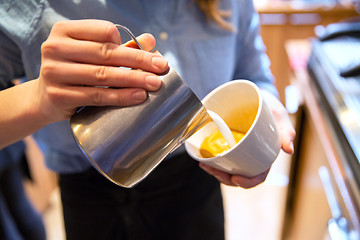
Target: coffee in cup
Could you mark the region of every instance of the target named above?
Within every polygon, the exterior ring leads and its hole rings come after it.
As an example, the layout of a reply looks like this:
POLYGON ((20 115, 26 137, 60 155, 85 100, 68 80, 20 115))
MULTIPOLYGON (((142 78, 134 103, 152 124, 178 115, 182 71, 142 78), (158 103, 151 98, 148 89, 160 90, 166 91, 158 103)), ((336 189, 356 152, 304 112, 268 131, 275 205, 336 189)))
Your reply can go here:
POLYGON ((191 157, 210 166, 232 174, 241 175, 249 177, 255 176, 269 169, 281 150, 281 142, 277 124, 271 111, 266 104, 259 88, 253 82, 246 80, 235 80, 222 85, 214 90, 205 97, 202 102, 206 109, 217 113, 225 122, 231 131, 244 134, 240 140, 232 147, 215 155, 204 153, 204 149, 209 151, 209 147, 205 147, 201 144, 213 144, 217 137, 210 138, 218 129, 217 125, 211 121, 185 141, 185 148, 191 157))

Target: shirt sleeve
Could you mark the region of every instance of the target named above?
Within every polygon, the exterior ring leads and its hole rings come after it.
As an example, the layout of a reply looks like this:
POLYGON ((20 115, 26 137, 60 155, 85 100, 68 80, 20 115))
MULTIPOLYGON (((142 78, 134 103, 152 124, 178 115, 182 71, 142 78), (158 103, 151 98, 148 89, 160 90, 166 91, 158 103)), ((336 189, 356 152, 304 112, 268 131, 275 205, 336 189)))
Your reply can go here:
POLYGON ((19 78, 24 76, 24 70, 22 62, 20 49, 18 47, 0 28, 0 90, 13 86, 11 82, 13 79, 19 78))
POLYGON ((265 89, 278 96, 277 90, 274 84, 274 78, 270 69, 270 61, 266 53, 266 48, 260 35, 259 29, 260 27, 259 14, 255 11, 252 0, 242 0, 240 5, 239 24, 239 30, 237 34, 237 50, 236 69, 234 75, 234 79, 248 79, 254 81, 260 88, 265 89))

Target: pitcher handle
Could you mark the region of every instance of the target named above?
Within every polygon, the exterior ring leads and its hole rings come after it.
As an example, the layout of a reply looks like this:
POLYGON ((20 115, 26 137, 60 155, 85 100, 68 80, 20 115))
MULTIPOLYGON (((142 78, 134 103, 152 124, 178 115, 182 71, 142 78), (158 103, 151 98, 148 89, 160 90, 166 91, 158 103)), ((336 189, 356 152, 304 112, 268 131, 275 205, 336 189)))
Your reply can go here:
POLYGON ((140 43, 138 41, 133 33, 125 26, 119 24, 115 24, 116 27, 120 30, 120 29, 125 31, 133 40, 138 46, 141 50, 145 50, 144 49, 140 43))

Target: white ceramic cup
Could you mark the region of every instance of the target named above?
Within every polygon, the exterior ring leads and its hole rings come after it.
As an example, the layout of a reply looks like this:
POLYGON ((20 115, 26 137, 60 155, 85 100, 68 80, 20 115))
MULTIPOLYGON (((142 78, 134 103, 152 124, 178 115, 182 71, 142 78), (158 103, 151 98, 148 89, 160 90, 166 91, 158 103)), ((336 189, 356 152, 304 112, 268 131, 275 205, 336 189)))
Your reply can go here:
POLYGON ((281 143, 277 124, 270 109, 266 104, 259 88, 253 82, 246 80, 235 80, 222 85, 217 88, 207 95, 202 101, 206 109, 210 110, 218 114, 226 122, 230 129, 245 133, 245 136, 233 147, 229 150, 215 157, 209 158, 203 158, 200 153, 200 146, 204 139, 216 130, 216 126, 214 122, 209 123, 198 131, 185 141, 185 147, 191 158, 228 173, 250 177, 255 176, 269 169, 279 154, 281 147, 281 143))

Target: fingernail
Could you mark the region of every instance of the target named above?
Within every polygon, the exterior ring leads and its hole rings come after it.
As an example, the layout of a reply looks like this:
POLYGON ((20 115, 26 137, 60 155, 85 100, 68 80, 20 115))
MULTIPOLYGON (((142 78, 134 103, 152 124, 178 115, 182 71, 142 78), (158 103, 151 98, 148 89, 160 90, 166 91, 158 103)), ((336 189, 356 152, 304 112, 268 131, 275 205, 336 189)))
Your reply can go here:
POLYGON ((132 94, 132 98, 138 102, 142 102, 146 100, 147 98, 147 93, 143 90, 136 90, 138 91, 134 91, 132 94))
POLYGON ((146 83, 148 86, 150 90, 155 90, 159 89, 160 85, 161 87, 162 82, 160 78, 160 77, 154 75, 150 75, 146 77, 146 83))
POLYGON ((168 64, 167 60, 163 57, 159 56, 154 56, 152 59, 152 64, 156 67, 161 70, 165 70, 165 68, 166 68, 168 64))

